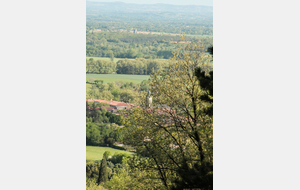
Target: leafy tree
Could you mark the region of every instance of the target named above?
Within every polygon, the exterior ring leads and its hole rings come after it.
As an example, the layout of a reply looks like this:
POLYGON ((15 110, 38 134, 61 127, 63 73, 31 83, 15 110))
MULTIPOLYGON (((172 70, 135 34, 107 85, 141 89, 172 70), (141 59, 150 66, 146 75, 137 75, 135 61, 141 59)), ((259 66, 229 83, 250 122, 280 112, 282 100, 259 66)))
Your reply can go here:
POLYGON ((114 54, 112 53, 110 53, 110 60, 113 61, 114 61, 114 54))
POLYGON ((111 89, 111 93, 114 97, 113 100, 119 101, 120 99, 120 89, 113 89, 112 91, 111 89))
POLYGON ((105 143, 109 145, 110 146, 112 146, 115 142, 116 141, 112 138, 107 137, 105 140, 105 143))
POLYGON ((87 123, 86 126, 86 143, 92 145, 96 145, 100 142, 100 138, 101 138, 100 132, 97 125, 93 123, 87 123))
MULTIPOLYGON (((211 71, 208 73, 200 67, 199 67, 195 69, 195 74, 199 82, 202 89, 206 91, 200 98, 204 101, 206 101, 208 104, 207 108, 205 110, 206 113, 211 116, 213 115, 213 98, 212 100, 213 94, 213 71, 211 71)), ((213 47, 209 47, 208 52, 210 52, 211 55, 213 55, 213 47)))
POLYGON ((106 188, 111 189, 117 189, 132 190, 153 189, 165 189, 163 185, 160 183, 159 179, 152 179, 150 178, 155 176, 153 174, 143 170, 135 168, 136 169, 132 169, 128 167, 123 167, 121 168, 116 170, 114 174, 110 180, 105 185, 106 188), (143 179, 141 183, 141 178, 143 179))
POLYGON ((99 96, 100 99, 109 100, 113 99, 114 97, 110 91, 106 90, 104 92, 103 90, 99 96))
POLYGON ((134 92, 128 89, 123 89, 125 90, 121 90, 120 95, 120 101, 127 103, 129 103, 133 101, 135 97, 134 92))
POLYGON ((111 156, 112 155, 110 151, 105 151, 103 155, 104 158, 105 156, 106 160, 107 160, 109 156, 111 156))
POLYGON ((126 119, 124 141, 131 145, 135 146, 140 160, 144 158, 141 156, 147 154, 148 158, 147 166, 140 161, 139 167, 143 167, 145 170, 153 172, 161 181, 167 189, 195 188, 212 189, 213 144, 213 120, 212 115, 207 114, 206 109, 209 103, 202 98, 208 91, 202 88, 195 74, 195 68, 202 67, 212 58, 205 55, 204 47, 199 44, 186 44, 178 47, 174 55, 173 62, 165 72, 160 71, 150 76, 150 88, 153 99, 152 108, 146 108, 145 101, 146 97, 146 93, 141 93, 138 99, 141 106, 130 111, 126 119), (188 179, 198 179, 191 181, 194 183, 189 183, 188 179), (199 175, 196 177, 187 177, 195 174, 199 175))
POLYGON ((111 91, 116 90, 114 89, 119 89, 119 88, 116 84, 115 82, 112 82, 108 83, 108 90, 111 91))
POLYGON ((112 163, 116 164, 120 163, 118 164, 125 164, 128 158, 129 160, 130 156, 130 155, 126 153, 116 152, 115 153, 110 160, 112 163))

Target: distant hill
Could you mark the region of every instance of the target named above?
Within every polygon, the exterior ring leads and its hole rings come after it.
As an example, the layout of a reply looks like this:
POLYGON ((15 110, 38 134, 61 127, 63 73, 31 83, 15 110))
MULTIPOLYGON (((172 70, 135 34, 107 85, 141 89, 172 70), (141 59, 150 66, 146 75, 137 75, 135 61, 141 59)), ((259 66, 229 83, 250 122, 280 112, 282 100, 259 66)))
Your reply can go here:
POLYGON ((107 20, 111 19, 116 20, 121 19, 121 20, 125 17, 129 19, 138 20, 151 20, 155 19, 162 20, 172 20, 176 21, 181 20, 200 20, 204 23, 213 23, 213 6, 188 5, 180 5, 158 4, 134 4, 119 2, 112 2, 114 3, 106 2, 100 2, 86 1, 86 10, 87 18, 91 17, 96 18, 94 17, 107 20))
MULTIPOLYGON (((212 16, 213 11, 213 7, 211 6, 189 5, 179 5, 161 4, 163 3, 157 4, 137 4, 118 2, 102 2, 88 1, 87 0, 86 5, 88 11, 99 11, 109 12, 113 11, 124 12, 144 12, 142 13, 149 12, 166 12, 187 13, 200 13, 204 15, 210 15, 212 16)), ((86 13, 89 14, 88 12, 86 13)))
POLYGON ((86 24, 89 31, 90 28, 99 29, 103 31, 111 30, 109 31, 123 30, 132 31, 136 29, 138 31, 157 32, 181 34, 182 33, 193 35, 201 35, 213 36, 213 6, 191 5, 185 5, 155 4, 138 4, 118 2, 97 2, 94 0, 88 0, 86 3, 86 24))

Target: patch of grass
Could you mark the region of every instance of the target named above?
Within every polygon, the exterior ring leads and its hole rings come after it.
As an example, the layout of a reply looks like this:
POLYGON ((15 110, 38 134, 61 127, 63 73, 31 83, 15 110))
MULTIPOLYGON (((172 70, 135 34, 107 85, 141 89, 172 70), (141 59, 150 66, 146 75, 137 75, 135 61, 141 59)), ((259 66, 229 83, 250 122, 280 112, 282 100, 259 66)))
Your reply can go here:
MULTIPOLYGON (((110 58, 106 57, 86 57, 86 59, 94 58, 92 59, 96 60, 103 60, 110 61, 110 58)), ((121 59, 123 58, 114 58, 114 62, 116 62, 120 60, 121 59)))
POLYGON ((117 81, 131 82, 135 83, 139 83, 144 80, 146 80, 151 76, 149 75, 135 75, 117 74, 86 74, 86 79, 95 78, 93 79, 103 80, 105 84, 106 83, 117 81))
POLYGON ((102 160, 103 155, 105 151, 110 151, 114 156, 115 152, 127 153, 128 154, 133 155, 134 153, 126 151, 116 149, 108 147, 102 147, 90 146, 86 146, 86 160, 94 160, 94 161, 98 160, 102 160))

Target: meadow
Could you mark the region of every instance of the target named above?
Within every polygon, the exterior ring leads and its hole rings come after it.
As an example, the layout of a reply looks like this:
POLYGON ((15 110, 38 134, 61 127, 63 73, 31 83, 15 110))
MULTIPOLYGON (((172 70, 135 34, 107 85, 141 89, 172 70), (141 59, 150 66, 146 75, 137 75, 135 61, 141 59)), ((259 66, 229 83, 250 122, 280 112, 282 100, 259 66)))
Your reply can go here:
POLYGON ((144 80, 146 80, 151 76, 149 75, 136 75, 118 74, 86 74, 86 79, 89 80, 90 80, 90 78, 101 80, 103 80, 105 84, 106 83, 118 81, 128 82, 139 83, 144 80))
POLYGON ((86 160, 102 160, 103 155, 105 151, 110 151, 113 156, 115 152, 127 153, 128 154, 133 155, 134 153, 122 150, 120 150, 108 147, 102 147, 90 146, 86 146, 86 160))
MULTIPOLYGON (((87 55, 86 59, 94 58, 92 59, 97 60, 101 60, 110 61, 111 59, 107 57, 88 57, 87 55)), ((120 59, 124 59, 122 58, 114 58, 114 62, 116 62, 120 60, 120 59)))
MULTIPOLYGON (((93 58, 93 60, 103 60, 110 61, 111 59, 107 57, 92 57, 86 56, 86 60, 87 59, 93 58)), ((125 58, 114 58, 114 62, 116 63, 120 60, 125 59, 125 58)), ((165 59, 153 59, 156 60, 167 60, 165 59)), ((131 60, 135 58, 126 58, 127 59, 131 60)))

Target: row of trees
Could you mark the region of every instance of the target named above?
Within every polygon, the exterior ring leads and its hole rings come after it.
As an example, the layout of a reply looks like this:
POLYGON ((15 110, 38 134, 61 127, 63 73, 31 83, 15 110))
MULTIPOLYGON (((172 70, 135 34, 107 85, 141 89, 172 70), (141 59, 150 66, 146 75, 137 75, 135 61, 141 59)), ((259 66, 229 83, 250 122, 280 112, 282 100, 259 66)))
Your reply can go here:
POLYGON ((101 74, 110 74, 115 72, 119 74, 123 74, 144 75, 149 75, 152 71, 156 72, 159 70, 168 66, 170 62, 170 60, 152 60, 140 58, 141 59, 122 59, 120 60, 116 63, 112 61, 102 60, 96 60, 96 61, 91 58, 86 60, 86 73, 101 74))
POLYGON ((152 73, 152 72, 156 72, 164 68, 168 67, 168 66, 170 62, 169 60, 153 60, 141 59, 137 59, 131 60, 125 59, 123 60, 119 60, 117 63, 117 68, 116 66, 117 71, 115 71, 119 74, 124 74, 143 75, 148 75, 152 73))
POLYGON ((94 61, 92 58, 86 60, 86 73, 91 73, 106 74, 110 74, 114 72, 116 72, 116 68, 117 64, 113 61, 99 60, 94 61))

